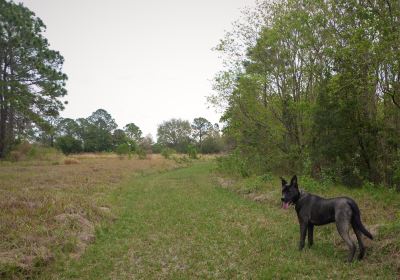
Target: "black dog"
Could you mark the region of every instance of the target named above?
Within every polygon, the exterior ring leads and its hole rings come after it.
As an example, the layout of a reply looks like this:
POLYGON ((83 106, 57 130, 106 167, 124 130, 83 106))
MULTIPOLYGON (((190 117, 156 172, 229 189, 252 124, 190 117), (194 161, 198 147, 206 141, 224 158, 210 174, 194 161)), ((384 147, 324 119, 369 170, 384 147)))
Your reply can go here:
POLYGON ((362 233, 372 240, 373 236, 366 229, 363 225, 360 218, 360 211, 355 201, 347 197, 341 197, 329 199, 325 199, 315 195, 299 191, 296 174, 291 180, 289 186, 286 181, 281 177, 282 183, 282 196, 283 208, 287 209, 290 204, 294 204, 297 214, 300 226, 300 239, 299 248, 301 251, 304 247, 306 234, 308 230, 308 242, 311 247, 313 243, 313 233, 314 225, 324 225, 330 223, 335 222, 339 233, 348 246, 350 251, 348 257, 348 262, 352 261, 355 253, 356 247, 349 235, 350 224, 356 235, 360 249, 358 259, 362 259, 365 253, 365 248, 362 239, 362 233))

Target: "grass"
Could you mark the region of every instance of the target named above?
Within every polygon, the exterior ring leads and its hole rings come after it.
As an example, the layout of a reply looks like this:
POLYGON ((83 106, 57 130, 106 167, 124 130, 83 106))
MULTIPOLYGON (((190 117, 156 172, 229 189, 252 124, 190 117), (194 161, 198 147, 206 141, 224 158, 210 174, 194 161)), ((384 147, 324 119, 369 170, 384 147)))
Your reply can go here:
POLYGON ((0 278, 19 278, 32 277, 39 273, 56 259, 64 255, 77 258, 83 253, 88 243, 92 242, 95 237, 95 227, 101 222, 114 220, 114 205, 109 204, 106 200, 110 193, 118 189, 120 183, 132 176, 149 172, 156 172, 177 167, 176 162, 168 161, 159 156, 154 156, 144 160, 134 159, 120 159, 114 154, 82 154, 82 155, 54 160, 28 160, 12 163, 4 161, 0 164, 0 278))
POLYGON ((69 279, 303 279, 398 279, 400 275, 400 194, 388 190, 369 187, 352 189, 327 184, 322 185, 308 178, 299 178, 300 185, 307 190, 328 197, 343 195, 354 197, 361 208, 363 224, 376 236, 374 241, 364 239, 367 246, 367 255, 363 261, 346 264, 347 248, 337 233, 334 224, 315 228, 315 246, 300 253, 297 249, 299 232, 295 210, 285 211, 280 208, 280 180, 270 175, 245 179, 225 178, 216 173, 213 161, 205 160, 179 165, 173 160, 154 157, 145 160, 121 159, 112 154, 82 155, 65 159, 55 164, 51 162, 0 163, 0 234, 0 278, 69 279))
POLYGON ((45 279, 389 279, 399 278, 399 265, 395 258, 399 248, 398 236, 399 194, 381 190, 364 189, 352 190, 339 187, 323 188, 309 181, 304 187, 328 194, 344 193, 355 198, 360 205, 363 222, 369 230, 374 226, 375 241, 366 243, 368 252, 364 261, 346 264, 347 249, 336 232, 333 225, 315 228, 315 246, 302 252, 297 251, 298 235, 298 225, 294 210, 286 212, 280 208, 280 192, 278 180, 273 179, 261 182, 257 179, 239 180, 225 179, 214 173, 213 164, 207 161, 197 163, 189 167, 156 174, 139 176, 123 183, 107 198, 110 205, 118 206, 115 213, 117 219, 112 223, 103 223, 96 231, 96 240, 79 259, 60 259, 38 278, 45 279))

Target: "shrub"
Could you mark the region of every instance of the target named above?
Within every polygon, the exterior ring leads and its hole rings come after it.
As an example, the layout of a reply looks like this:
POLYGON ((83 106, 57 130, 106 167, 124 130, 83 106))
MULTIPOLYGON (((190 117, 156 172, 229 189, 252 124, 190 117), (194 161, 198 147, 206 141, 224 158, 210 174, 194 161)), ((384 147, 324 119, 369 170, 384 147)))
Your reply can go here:
POLYGON ((172 154, 174 154, 177 152, 173 149, 168 147, 164 147, 161 151, 161 155, 166 159, 170 159, 172 154))
POLYGON ((131 149, 128 143, 124 143, 119 145, 118 145, 115 151, 118 155, 122 157, 124 155, 129 155, 130 158, 131 154, 131 149))
POLYGON ((393 185, 397 188, 395 189, 400 190, 400 151, 398 154, 398 159, 394 162, 393 167, 393 185))
POLYGON ((71 136, 63 136, 56 139, 56 147, 60 149, 63 153, 67 155, 73 153, 78 153, 82 152, 83 148, 82 150, 83 145, 82 141, 78 140, 71 136))
POLYGON ((238 150, 234 150, 231 154, 224 156, 219 157, 217 158, 218 170, 222 172, 234 175, 239 175, 243 177, 249 177, 251 173, 250 172, 249 168, 247 166, 246 160, 239 155, 239 151, 238 150))
POLYGON ((194 146, 190 145, 188 145, 187 150, 188 155, 190 159, 198 159, 198 155, 197 150, 194 146))
POLYGON ((8 159, 12 161, 33 160, 55 161, 60 159, 62 155, 54 148, 31 144, 28 142, 23 142, 15 147, 9 154, 8 159))
POLYGON ((147 154, 145 150, 143 148, 139 147, 137 150, 137 154, 140 160, 141 159, 145 159, 147 158, 147 154))

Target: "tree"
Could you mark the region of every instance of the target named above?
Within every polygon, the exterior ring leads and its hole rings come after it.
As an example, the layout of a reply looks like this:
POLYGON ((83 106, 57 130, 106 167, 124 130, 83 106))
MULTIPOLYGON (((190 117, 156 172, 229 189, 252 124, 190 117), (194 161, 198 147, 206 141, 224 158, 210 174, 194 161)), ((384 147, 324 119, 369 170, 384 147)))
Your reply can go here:
POLYGON ((130 140, 137 142, 141 140, 142 136, 142 132, 138 126, 133 123, 128 123, 130 124, 125 125, 124 129, 125 133, 130 140))
POLYGON ((216 122, 212 127, 204 140, 200 151, 205 154, 220 153, 224 148, 224 141, 222 137, 221 136, 219 126, 216 122))
POLYGON ((99 109, 94 112, 87 118, 88 122, 98 128, 98 129, 112 133, 118 126, 115 121, 112 117, 106 110, 102 109, 99 109))
POLYGON ((61 136, 70 136, 75 138, 79 138, 80 136, 80 127, 77 121, 74 120, 70 118, 61 118, 58 123, 56 127, 57 134, 61 136))
POLYGON ((114 148, 122 144, 127 144, 129 147, 128 141, 129 143, 129 139, 126 134, 124 130, 120 129, 115 129, 112 135, 112 139, 114 148))
POLYGON ((164 122, 158 126, 157 133, 157 142, 163 145, 174 149, 179 152, 185 152, 188 144, 190 143, 191 127, 189 121, 185 120, 177 119, 172 119, 164 122))
POLYGON ((80 118, 76 120, 76 121, 79 126, 79 138, 83 141, 84 145, 84 151, 88 152, 105 151, 112 151, 114 147, 113 146, 113 133, 117 126, 116 122, 108 112, 103 109, 99 109, 94 112, 87 118, 80 118))
POLYGON ((66 136, 61 136, 56 139, 56 147, 57 147, 65 154, 78 153, 82 152, 82 146, 83 148, 82 141, 81 141, 69 135, 64 135, 66 136))
POLYGON ((201 151, 203 141, 206 135, 210 133, 210 132, 213 127, 211 123, 206 119, 202 117, 200 117, 194 119, 192 125, 191 123, 192 133, 193 137, 198 144, 201 151))
POLYGON ((34 13, 21 4, 0 0, 0 109, 0 158, 4 156, 10 148, 16 137, 16 133, 23 135, 27 127, 31 127, 32 124, 43 130, 50 129, 45 118, 57 116, 64 107, 59 98, 66 95, 65 83, 67 76, 62 72, 63 58, 59 52, 50 49, 48 41, 42 35, 45 30, 45 25, 34 13))
POLYGON ((244 17, 247 22, 233 25, 235 30, 228 32, 217 48, 224 58, 224 69, 215 77, 214 88, 218 93, 210 100, 224 111, 222 119, 225 123, 224 134, 234 142, 233 156, 245 171, 260 173, 277 170, 290 173, 297 172, 311 173, 317 176, 330 177, 349 185, 354 185, 366 180, 376 183, 392 184, 399 160, 400 118, 399 102, 400 82, 400 49, 398 45, 400 34, 400 7, 397 1, 390 0, 386 1, 307 1, 293 0, 271 1, 258 1, 253 17, 244 17))

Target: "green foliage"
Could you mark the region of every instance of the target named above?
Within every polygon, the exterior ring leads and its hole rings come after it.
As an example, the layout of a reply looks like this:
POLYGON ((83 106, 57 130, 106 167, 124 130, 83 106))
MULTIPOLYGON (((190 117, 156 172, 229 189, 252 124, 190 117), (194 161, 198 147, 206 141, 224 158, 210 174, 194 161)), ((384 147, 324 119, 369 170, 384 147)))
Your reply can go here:
POLYGON ((50 132, 51 128, 48 120, 58 116, 64 105, 60 98, 66 95, 65 83, 67 76, 61 71, 64 60, 60 53, 51 49, 48 41, 43 35, 45 31, 45 25, 34 13, 21 4, 2 0, 0 4, 0 47, 1 51, 0 62, 1 73, 0 78, 0 158, 4 157, 17 138, 24 138, 34 130, 50 132))
POLYGON ((259 173, 263 168, 259 165, 261 161, 253 160, 244 156, 238 148, 228 155, 218 157, 217 160, 218 166, 218 170, 235 176, 239 175, 243 177, 248 177, 255 174, 259 173))
POLYGON ((396 161, 394 162, 393 167, 393 184, 396 188, 396 189, 400 191, 400 150, 397 154, 398 156, 396 161))
POLYGON ((192 145, 188 145, 187 150, 188 155, 190 159, 198 159, 198 155, 196 147, 195 147, 192 145))
POLYGON ((127 143, 121 143, 123 144, 119 144, 116 148, 115 152, 120 156, 125 155, 129 155, 130 158, 131 154, 131 149, 129 144, 127 143))
POLYGON ((153 153, 158 154, 162 153, 163 147, 162 145, 158 143, 154 143, 151 148, 153 153))
POLYGON ((177 119, 170 119, 172 120, 165 121, 158 126, 157 133, 157 142, 162 145, 168 147, 172 148, 179 152, 186 152, 187 145, 190 143, 191 127, 189 122, 185 120, 177 119))
POLYGON ((210 134, 213 127, 211 123, 206 119, 202 117, 200 117, 194 119, 192 124, 191 125, 193 138, 198 144, 201 148, 205 137, 209 134, 210 134))
POLYGON ((162 156, 167 159, 170 159, 172 155, 176 153, 176 151, 174 149, 166 147, 164 147, 163 149, 162 147, 161 154, 162 156))
POLYGON ((284 173, 301 173, 351 186, 359 186, 365 181, 390 185, 395 184, 397 152, 400 139, 400 101, 398 75, 400 68, 400 50, 397 45, 400 38, 400 6, 393 1, 382 2, 376 1, 359 2, 355 1, 308 1, 289 0, 285 1, 261 1, 246 16, 247 22, 238 22, 215 49, 223 55, 225 68, 215 77, 214 88, 217 92, 211 101, 224 110, 222 119, 226 124, 224 134, 234 140, 234 154, 220 161, 220 167, 245 176, 279 170, 284 173))
POLYGON ((125 125, 124 130, 125 133, 130 140, 137 142, 141 140, 142 136, 142 132, 138 126, 133 123, 128 123, 130 124, 125 125))
POLYGON ((181 156, 174 155, 170 158, 173 160, 177 163, 180 164, 185 164, 190 163, 190 159, 185 155, 181 156))
POLYGON ((141 159, 146 159, 147 157, 147 155, 146 150, 140 147, 139 147, 136 152, 140 160, 141 159))
POLYGON ((60 149, 63 153, 67 155, 73 153, 78 153, 82 152, 83 145, 82 141, 79 140, 69 135, 65 135, 67 136, 62 136, 56 139, 56 147, 60 149))

